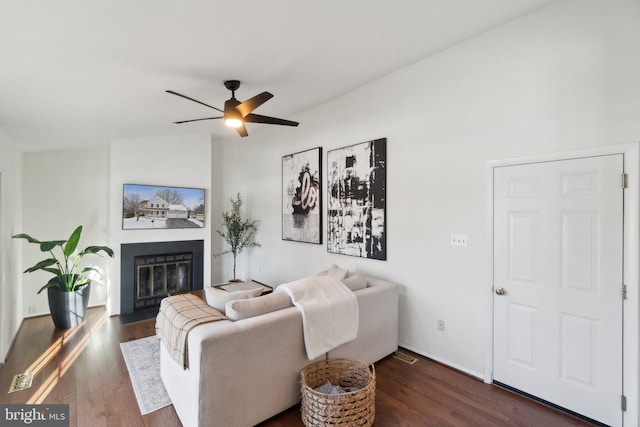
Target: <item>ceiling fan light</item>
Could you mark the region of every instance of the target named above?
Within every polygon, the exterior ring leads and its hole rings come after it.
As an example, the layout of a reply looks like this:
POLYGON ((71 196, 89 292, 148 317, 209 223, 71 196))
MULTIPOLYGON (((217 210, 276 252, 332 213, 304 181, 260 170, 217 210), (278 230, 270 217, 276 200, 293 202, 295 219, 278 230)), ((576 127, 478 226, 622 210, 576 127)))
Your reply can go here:
POLYGON ((242 120, 235 118, 226 118, 225 120, 224 118, 224 123, 228 126, 233 128, 237 128, 243 125, 243 124, 242 120))

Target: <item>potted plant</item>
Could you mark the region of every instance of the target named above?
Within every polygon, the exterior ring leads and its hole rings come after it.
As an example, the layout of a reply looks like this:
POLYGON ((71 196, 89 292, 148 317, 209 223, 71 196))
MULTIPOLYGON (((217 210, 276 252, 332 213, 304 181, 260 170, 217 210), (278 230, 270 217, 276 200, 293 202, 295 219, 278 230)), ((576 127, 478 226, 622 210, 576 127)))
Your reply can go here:
POLYGON ((229 247, 229 249, 213 256, 218 256, 229 253, 233 253, 233 278, 231 282, 241 281, 236 276, 237 256, 246 248, 255 246, 260 247, 259 243, 254 241, 254 237, 257 230, 257 220, 252 221, 248 219, 243 219, 241 213, 242 200, 240 194, 237 192, 236 199, 231 198, 232 207, 230 211, 222 213, 224 231, 217 230, 217 233, 225 240, 229 247))
POLYGON ((47 288, 50 311, 56 328, 67 328, 75 326, 83 322, 89 299, 91 281, 85 274, 96 269, 92 267, 80 268, 80 262, 85 255, 103 253, 114 258, 114 253, 112 249, 106 246, 90 246, 76 253, 82 231, 82 226, 78 226, 67 240, 43 241, 38 240, 26 234, 17 234, 12 237, 24 239, 31 243, 37 244, 42 252, 47 252, 51 255, 23 272, 29 273, 41 270, 51 273, 54 277, 49 280, 38 292, 38 294, 47 288), (56 247, 60 249, 61 255, 53 252, 56 247))

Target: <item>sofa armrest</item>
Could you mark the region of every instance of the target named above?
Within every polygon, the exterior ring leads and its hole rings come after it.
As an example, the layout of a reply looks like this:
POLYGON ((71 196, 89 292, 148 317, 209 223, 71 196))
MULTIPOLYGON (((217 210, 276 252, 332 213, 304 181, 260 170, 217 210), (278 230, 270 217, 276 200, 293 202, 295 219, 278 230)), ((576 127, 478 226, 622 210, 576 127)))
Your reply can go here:
POLYGON ((354 292, 358 300, 359 318, 359 329, 357 339, 345 344, 329 352, 329 358, 345 358, 354 359, 366 363, 373 363, 396 351, 398 347, 398 303, 399 285, 385 280, 367 277, 368 287, 354 292))

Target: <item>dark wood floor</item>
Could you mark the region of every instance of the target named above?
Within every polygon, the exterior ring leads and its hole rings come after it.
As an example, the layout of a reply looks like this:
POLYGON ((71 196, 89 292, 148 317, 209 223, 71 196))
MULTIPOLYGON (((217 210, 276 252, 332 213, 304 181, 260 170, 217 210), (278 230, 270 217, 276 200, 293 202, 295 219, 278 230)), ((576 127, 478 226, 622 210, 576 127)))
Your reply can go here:
MULTIPOLYGON (((7 361, 0 369, 0 403, 65 403, 70 405, 70 426, 89 426, 181 426, 172 406, 141 417, 118 343, 142 338, 154 334, 154 319, 123 325, 117 317, 108 317, 104 308, 91 308, 86 321, 74 330, 55 330, 49 316, 28 319, 24 321, 7 361), (31 388, 9 394, 10 381, 14 375, 26 371, 35 371, 36 375, 31 388)), ((419 359, 413 366, 392 357, 387 357, 376 364, 376 426, 586 426, 590 424, 495 386, 489 385, 431 360, 406 351, 419 359)), ((275 427, 302 426, 298 407, 294 407, 259 425, 275 427)))

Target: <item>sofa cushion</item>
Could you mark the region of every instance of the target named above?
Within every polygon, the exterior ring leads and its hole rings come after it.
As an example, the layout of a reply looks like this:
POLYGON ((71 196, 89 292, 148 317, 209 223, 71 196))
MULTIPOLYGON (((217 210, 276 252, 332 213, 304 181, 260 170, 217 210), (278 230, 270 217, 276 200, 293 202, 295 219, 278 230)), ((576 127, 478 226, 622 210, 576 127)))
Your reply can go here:
POLYGON ((273 293, 256 298, 236 300, 230 301, 226 303, 226 308, 225 312, 227 317, 234 321, 257 316, 293 306, 289 297, 285 292, 275 292, 273 293))
POLYGON ((344 284, 352 291, 354 291, 368 287, 367 286, 367 282, 365 276, 359 273, 354 274, 341 280, 343 284, 344 284))
POLYGON ((207 304, 224 313, 225 311, 226 302, 235 300, 252 298, 259 296, 264 289, 260 288, 255 289, 230 292, 214 287, 205 287, 205 293, 207 304))
POLYGON ((348 270, 340 268, 340 267, 334 264, 327 270, 322 271, 317 274, 319 276, 329 276, 334 278, 337 280, 342 280, 347 277, 348 271, 348 270))

